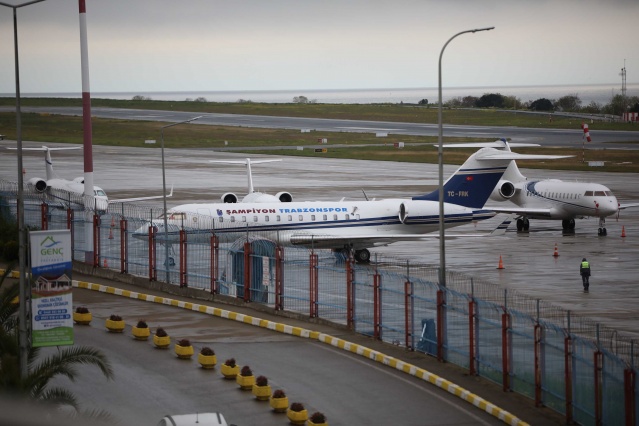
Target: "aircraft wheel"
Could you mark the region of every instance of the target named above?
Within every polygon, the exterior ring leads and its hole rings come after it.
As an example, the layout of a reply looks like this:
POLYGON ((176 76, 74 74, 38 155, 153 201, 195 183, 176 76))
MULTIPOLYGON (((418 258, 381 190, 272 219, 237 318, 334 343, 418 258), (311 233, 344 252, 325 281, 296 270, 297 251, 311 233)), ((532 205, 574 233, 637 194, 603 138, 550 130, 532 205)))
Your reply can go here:
POLYGON ((517 223, 516 224, 518 233, 519 231, 520 233, 523 229, 523 220, 521 219, 517 219, 517 223))
POLYGON ((570 219, 569 222, 569 228, 570 230, 574 230, 575 228, 575 221, 574 219, 570 219))
POLYGON ((569 221, 567 220, 562 220, 562 227, 564 230, 568 230, 569 228, 569 221))
POLYGON ((602 228, 598 228, 598 236, 602 236, 603 235, 603 231, 602 228))
POLYGON ((528 219, 526 218, 524 218, 523 221, 523 230, 527 232, 529 229, 530 224, 528 219))
POLYGON ((607 236, 607 230, 606 228, 602 228, 602 234, 603 236, 607 236))
POLYGON ((354 256, 355 260, 359 263, 370 263, 370 260, 371 256, 370 251, 366 249, 361 249, 363 250, 356 250, 354 256))

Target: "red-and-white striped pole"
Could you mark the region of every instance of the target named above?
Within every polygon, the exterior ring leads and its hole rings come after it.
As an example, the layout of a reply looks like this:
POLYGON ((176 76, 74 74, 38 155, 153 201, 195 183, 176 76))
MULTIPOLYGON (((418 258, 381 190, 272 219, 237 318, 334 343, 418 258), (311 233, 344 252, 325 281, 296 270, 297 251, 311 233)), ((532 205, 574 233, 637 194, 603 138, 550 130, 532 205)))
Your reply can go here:
MULTIPOLYGON (((79 0, 79 13, 81 56, 82 100, 83 108, 83 135, 84 157, 84 192, 85 211, 88 217, 94 206, 93 164, 92 149, 91 101, 90 94, 88 51, 86 20, 86 9, 85 0, 79 0)), ((91 226, 86 226, 85 238, 87 251, 85 256, 85 260, 93 259, 93 235, 91 226)))

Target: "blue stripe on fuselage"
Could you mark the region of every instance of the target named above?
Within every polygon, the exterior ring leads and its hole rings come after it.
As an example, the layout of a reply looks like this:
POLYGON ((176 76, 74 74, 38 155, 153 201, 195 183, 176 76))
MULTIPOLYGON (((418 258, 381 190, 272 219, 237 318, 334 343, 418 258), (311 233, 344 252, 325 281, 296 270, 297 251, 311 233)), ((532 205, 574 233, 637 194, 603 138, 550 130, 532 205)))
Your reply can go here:
MULTIPOLYGON (((444 186, 444 202, 471 208, 482 208, 506 170, 506 167, 496 167, 492 168, 468 169, 461 169, 446 182, 444 186)), ((439 189, 428 194, 413 197, 412 200, 422 200, 439 201, 439 189)))

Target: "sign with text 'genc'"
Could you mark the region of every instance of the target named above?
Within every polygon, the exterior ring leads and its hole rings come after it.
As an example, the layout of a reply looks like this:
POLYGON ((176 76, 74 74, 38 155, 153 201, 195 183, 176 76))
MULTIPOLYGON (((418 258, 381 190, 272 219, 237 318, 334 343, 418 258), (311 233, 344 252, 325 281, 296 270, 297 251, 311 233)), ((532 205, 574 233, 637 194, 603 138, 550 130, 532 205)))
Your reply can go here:
POLYGON ((71 235, 69 230, 49 230, 47 231, 30 231, 29 236, 31 264, 32 289, 32 346, 36 347, 47 346, 73 345, 72 292, 72 268, 71 235))

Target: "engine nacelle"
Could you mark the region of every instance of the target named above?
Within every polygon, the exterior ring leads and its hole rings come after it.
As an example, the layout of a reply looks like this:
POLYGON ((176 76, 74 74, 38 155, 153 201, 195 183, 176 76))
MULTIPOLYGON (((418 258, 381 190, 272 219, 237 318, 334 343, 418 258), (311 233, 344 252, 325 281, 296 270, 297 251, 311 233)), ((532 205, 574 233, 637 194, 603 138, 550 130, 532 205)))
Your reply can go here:
POLYGON ((232 193, 226 193, 222 195, 221 199, 223 203, 236 203, 238 202, 238 198, 236 194, 232 193))
POLYGON ((494 201, 504 201, 512 198, 515 193, 515 188, 514 184, 509 181, 504 180, 500 180, 491 194, 489 198, 494 201))
POLYGON ((423 201, 416 200, 412 201, 406 201, 400 204, 399 213, 399 219, 402 224, 412 224, 418 222, 420 217, 428 216, 432 216, 434 211, 437 211, 438 203, 430 201, 423 201))
POLYGON ((38 178, 32 178, 28 180, 27 185, 33 187, 36 191, 41 193, 45 191, 46 191, 47 187, 48 187, 47 183, 44 179, 38 178))
POLYGON ((280 202, 285 203, 289 203, 293 201, 293 195, 288 192, 280 192, 275 195, 279 200, 280 202))
POLYGON ((84 177, 75 177, 77 178, 73 179, 73 182, 81 184, 84 184, 84 177))

